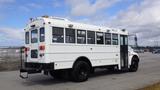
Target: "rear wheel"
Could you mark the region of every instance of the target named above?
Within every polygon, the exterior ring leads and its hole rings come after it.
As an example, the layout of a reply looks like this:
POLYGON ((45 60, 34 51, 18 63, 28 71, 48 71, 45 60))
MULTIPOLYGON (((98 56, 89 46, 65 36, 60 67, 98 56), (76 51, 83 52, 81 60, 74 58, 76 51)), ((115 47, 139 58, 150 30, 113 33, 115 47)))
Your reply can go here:
POLYGON ((136 72, 138 69, 138 65, 139 67, 138 63, 139 65, 138 58, 134 57, 132 60, 131 65, 129 70, 132 72, 136 72))
POLYGON ((91 68, 88 63, 87 63, 83 61, 77 61, 74 66, 72 71, 71 72, 72 80, 77 81, 75 82, 79 82, 86 81, 87 80, 90 72, 90 68, 91 68))

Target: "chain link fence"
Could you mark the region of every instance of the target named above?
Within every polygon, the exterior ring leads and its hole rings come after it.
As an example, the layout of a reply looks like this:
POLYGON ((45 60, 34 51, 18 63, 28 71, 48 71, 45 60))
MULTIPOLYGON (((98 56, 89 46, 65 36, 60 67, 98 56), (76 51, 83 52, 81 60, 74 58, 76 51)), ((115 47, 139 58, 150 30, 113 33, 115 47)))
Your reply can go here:
POLYGON ((21 48, 23 47, 0 47, 0 71, 7 70, 15 70, 19 69, 21 60, 21 48))

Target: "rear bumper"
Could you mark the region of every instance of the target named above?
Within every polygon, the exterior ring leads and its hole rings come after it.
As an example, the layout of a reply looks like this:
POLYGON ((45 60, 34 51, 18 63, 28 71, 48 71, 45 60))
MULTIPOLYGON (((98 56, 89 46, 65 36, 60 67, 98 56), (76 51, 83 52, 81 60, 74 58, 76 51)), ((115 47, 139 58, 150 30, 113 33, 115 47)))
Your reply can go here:
POLYGON ((32 69, 45 70, 54 70, 54 63, 34 63, 26 62, 25 64, 25 68, 32 69))
POLYGON ((27 78, 28 78, 28 74, 41 73, 42 70, 44 70, 44 74, 48 75, 48 72, 52 70, 54 70, 54 63, 30 63, 26 62, 25 65, 25 67, 24 68, 20 68, 20 77, 24 79, 27 78), (27 73, 27 75, 25 76, 21 73, 27 73))

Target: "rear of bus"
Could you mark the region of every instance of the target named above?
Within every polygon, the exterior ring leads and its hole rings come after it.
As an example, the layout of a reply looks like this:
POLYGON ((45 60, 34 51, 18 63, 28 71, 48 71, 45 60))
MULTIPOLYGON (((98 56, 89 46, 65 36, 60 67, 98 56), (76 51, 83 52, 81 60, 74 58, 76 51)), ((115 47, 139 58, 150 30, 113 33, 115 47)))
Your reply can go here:
POLYGON ((25 50, 24 55, 25 53, 24 62, 24 66, 23 70, 21 67, 20 73, 23 72, 32 73, 30 72, 36 73, 37 71, 40 72, 43 70, 47 70, 54 69, 54 63, 46 63, 45 59, 46 45, 45 41, 46 39, 45 40, 46 33, 45 28, 45 24, 43 20, 34 20, 36 21, 32 21, 29 25, 28 24, 25 30, 25 50))

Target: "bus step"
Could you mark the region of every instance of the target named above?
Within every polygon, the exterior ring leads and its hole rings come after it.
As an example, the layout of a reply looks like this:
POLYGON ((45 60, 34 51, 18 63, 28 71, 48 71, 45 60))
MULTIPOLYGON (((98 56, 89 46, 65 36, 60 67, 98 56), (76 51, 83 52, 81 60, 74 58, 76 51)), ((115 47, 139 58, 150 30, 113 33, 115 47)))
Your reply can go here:
POLYGON ((24 69, 20 69, 20 75, 19 76, 23 79, 27 79, 28 77, 28 75, 27 70, 24 69), (26 73, 26 75, 23 74, 26 73))
POLYGON ((30 69, 26 70, 28 69, 20 69, 20 75, 19 76, 23 79, 27 79, 28 78, 28 74, 41 73, 41 70, 31 70, 33 69, 29 70, 30 69), (24 76, 24 74, 25 74, 25 75, 24 76))

